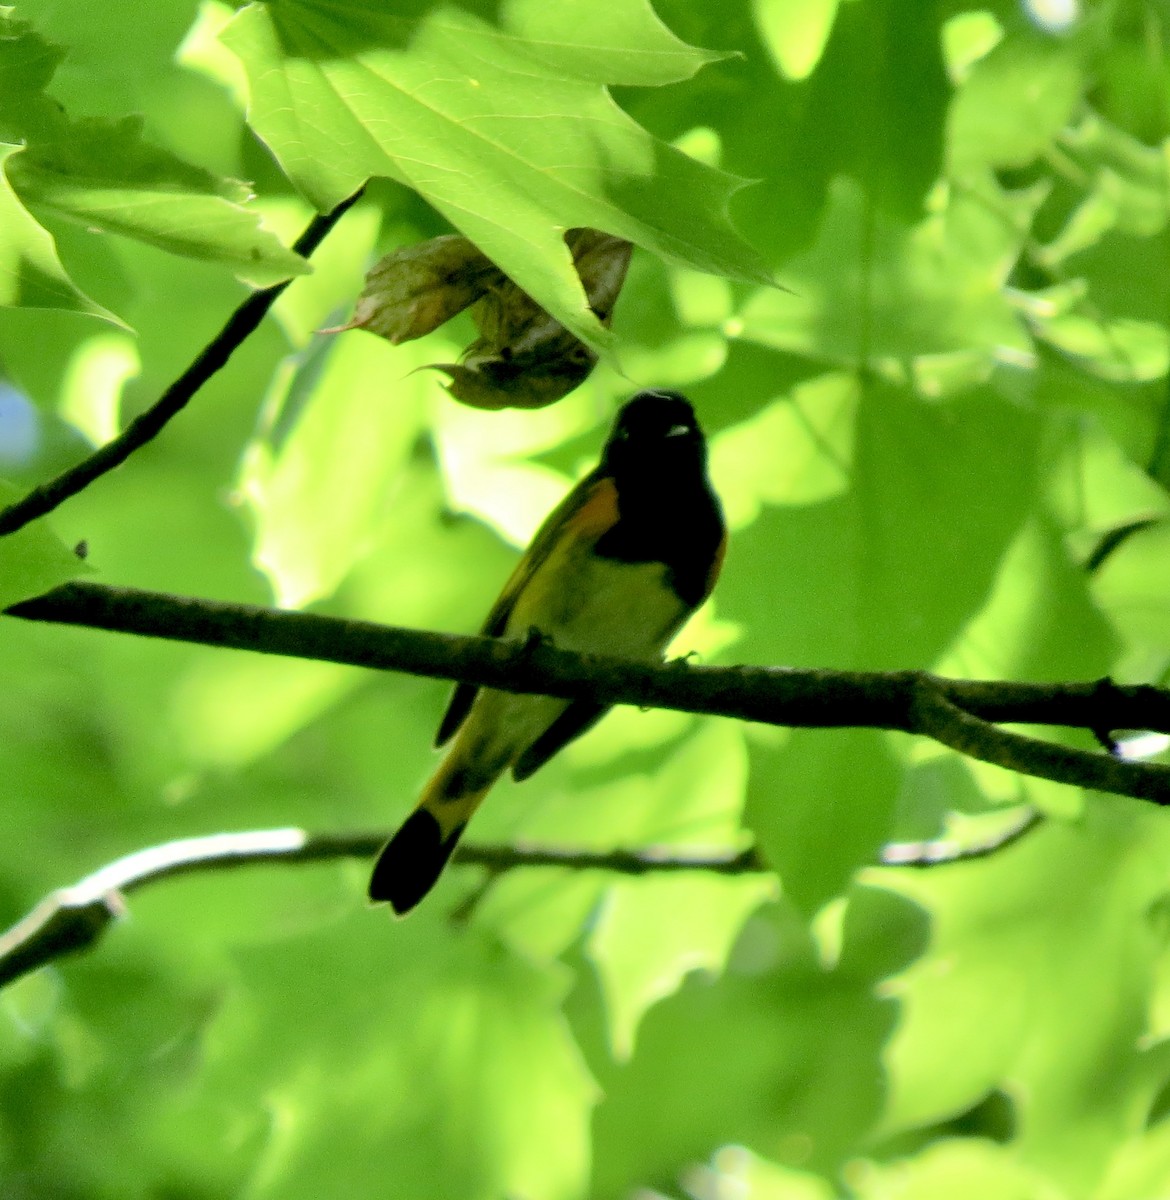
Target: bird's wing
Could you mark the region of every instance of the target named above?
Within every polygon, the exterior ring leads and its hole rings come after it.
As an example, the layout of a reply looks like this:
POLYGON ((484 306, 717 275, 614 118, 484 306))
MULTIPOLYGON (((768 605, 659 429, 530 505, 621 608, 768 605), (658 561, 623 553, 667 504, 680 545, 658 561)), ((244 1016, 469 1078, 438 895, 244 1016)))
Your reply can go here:
MULTIPOLYGON (((519 597, 551 559, 561 560, 553 553, 561 546, 579 541, 594 542, 617 521, 618 514, 616 488, 612 479, 596 470, 579 482, 545 520, 513 571, 480 630, 482 636, 499 637, 504 633, 519 597)), ((438 730, 435 744, 440 747, 451 738, 465 719, 478 691, 474 684, 458 684, 455 689, 438 730)))

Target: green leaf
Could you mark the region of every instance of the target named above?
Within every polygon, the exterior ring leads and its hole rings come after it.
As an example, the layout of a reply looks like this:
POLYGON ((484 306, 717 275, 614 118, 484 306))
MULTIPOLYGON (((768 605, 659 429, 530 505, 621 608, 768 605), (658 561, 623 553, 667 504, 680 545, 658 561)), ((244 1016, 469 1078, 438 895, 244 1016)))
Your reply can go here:
POLYGON ((86 149, 87 157, 74 156, 71 161, 52 159, 43 151, 31 150, 14 165, 13 184, 23 201, 89 227, 137 239, 174 254, 226 266, 239 278, 257 287, 266 287, 311 270, 306 262, 260 225, 260 217, 242 204, 175 181, 176 172, 162 172, 133 162, 139 136, 139 122, 132 118, 115 126, 106 126, 109 137, 96 138, 76 129, 71 132, 86 149))
POLYGON ((697 873, 692 877, 667 877, 622 881, 611 886, 588 942, 588 953, 597 968, 606 1002, 612 1050, 616 1060, 627 1060, 633 1052, 635 1035, 643 1015, 652 1005, 675 992, 689 973, 699 971, 718 976, 724 968, 733 943, 748 916, 775 893, 775 882, 766 876, 743 879, 725 878, 697 873))
POLYGON ((800 80, 807 78, 815 69, 831 32, 838 7, 838 0, 807 0, 799 4, 790 0, 753 0, 753 14, 764 42, 781 72, 787 79, 800 80))
POLYGON ((858 1200, 882 1200, 895 1195, 901 1200, 933 1200, 944 1195, 950 1200, 983 1200, 994 1195, 1001 1200, 1056 1200, 1064 1194, 1056 1192, 1045 1174, 1021 1163, 1013 1150, 987 1139, 939 1139, 915 1157, 897 1160, 889 1164, 858 1163, 852 1177, 853 1189, 858 1200))
MULTIPOLYGON (((972 390, 942 405, 924 402, 903 389, 868 384, 857 403, 848 491, 813 504, 765 506, 754 523, 736 532, 717 591, 721 614, 744 628, 737 652, 750 661, 812 666, 830 662, 869 670, 933 665, 986 596, 1002 556, 1034 498, 1038 439, 1036 418, 987 389, 972 390)), ((806 384, 802 399, 813 395, 829 410, 840 393, 806 384)), ((824 445, 825 468, 841 469, 840 460, 824 445)), ((799 465, 801 459, 776 448, 777 461, 799 465)))
POLYGON ((585 0, 557 6, 554 41, 545 7, 532 1, 508 10, 500 27, 463 10, 412 5, 407 16, 367 5, 340 9, 308 0, 289 0, 277 6, 253 4, 243 10, 221 35, 248 70, 251 93, 249 122, 273 150, 292 179, 319 207, 334 204, 371 175, 385 175, 414 188, 565 327, 599 350, 609 341, 587 306, 561 235, 573 226, 600 228, 686 266, 761 281, 768 273, 727 223, 726 202, 743 181, 702 166, 647 134, 614 105, 601 83, 656 83, 688 76, 711 57, 678 42, 652 16, 643 0, 601 8, 585 0))
POLYGON ((290 736, 312 722, 359 685, 352 672, 334 664, 262 656, 234 657, 203 661, 186 674, 175 694, 173 711, 183 747, 193 762, 221 769, 240 767, 270 753, 290 736))
POLYGON ((1087 678, 1107 673, 1118 642, 1092 599, 1089 579, 1070 559, 1059 532, 1049 520, 1034 518, 1022 525, 1006 549, 983 606, 974 614, 935 666, 940 673, 969 677, 1034 679, 1087 678))
POLYGON ((95 446, 103 445, 115 437, 121 428, 120 412, 123 387, 141 370, 137 344, 128 332, 106 331, 87 339, 71 357, 59 404, 60 415, 67 420, 95 446))
POLYGON ((60 261, 53 238, 30 214, 12 189, 7 172, 7 162, 23 153, 19 146, 0 144, 0 304, 16 307, 64 309, 98 317, 120 326, 118 318, 84 294, 70 279, 60 261))
POLYGON ((0 81, 8 105, 0 122, 0 137, 26 147, 6 167, 12 187, 25 205, 46 210, 88 227, 133 237, 180 255, 228 266, 240 277, 261 287, 308 271, 307 263, 259 225, 259 217, 242 205, 251 196, 245 184, 216 176, 143 139, 140 117, 71 119, 45 91, 62 52, 4 10, 0 12, 0 81))
MULTIPOLYGON (((303 350, 320 329, 337 323, 342 312, 347 311, 360 290, 377 242, 382 213, 379 206, 367 202, 357 204, 346 215, 344 236, 330 237, 313 253, 312 273, 299 279, 296 287, 284 290, 273 305, 272 312, 293 348, 303 350)), ((287 196, 256 201, 265 221, 283 240, 292 241, 312 218, 313 210, 298 197, 287 196)))
MULTIPOLYGON (((597 426, 597 410, 584 390, 551 407, 530 413, 505 410, 489 414, 443 399, 435 406, 433 418, 435 443, 452 509, 476 516, 514 545, 526 546, 552 508, 562 499, 572 482, 564 473, 533 459, 569 439, 597 426)), ((485 595, 485 612, 493 597, 485 595)))
POLYGON ((1119 1150, 1099 1194, 1101 1200, 1136 1200, 1145 1195, 1156 1194, 1170 1170, 1170 1127, 1164 1119, 1151 1120, 1150 1127, 1141 1135, 1128 1139, 1119 1150))
POLYGON ((930 386, 932 356, 966 354, 971 358, 958 382, 965 387, 987 376, 997 360, 1029 361, 1030 341, 1003 288, 1022 242, 1036 197, 1006 195, 993 185, 950 194, 939 192, 933 213, 910 229, 877 210, 855 182, 839 177, 832 186, 827 209, 813 246, 787 264, 781 276, 790 291, 760 291, 750 298, 730 328, 731 332, 776 348, 837 365, 873 365, 893 379, 919 378, 924 393, 938 395, 942 386, 930 386))
POLYGON ((517 0, 506 8, 503 41, 519 38, 528 44, 527 49, 548 67, 575 78, 628 86, 657 86, 689 80, 701 66, 723 56, 699 49, 678 39, 657 16, 648 0, 622 0, 615 4, 593 4, 573 3, 553 8, 541 0, 517 0))
POLYGON ((1032 324, 1035 332, 1051 346, 1074 360, 1082 369, 1107 380, 1125 383, 1144 382, 1162 378, 1170 367, 1170 332, 1160 323, 1124 319, 1108 320, 1082 314, 1069 314, 1048 319, 1035 319, 1032 324))
POLYGON ((948 120, 948 165, 951 175, 963 175, 990 167, 1023 167, 1045 152, 1072 117, 1086 82, 1078 44, 1041 36, 1023 27, 997 44, 973 66, 955 98, 948 120))
POLYGON ((881 734, 869 730, 795 730, 779 751, 763 746, 754 746, 745 819, 765 860, 778 871, 785 894, 804 914, 813 914, 844 891, 859 868, 876 861, 881 845, 889 839, 901 774, 881 734))
POLYGON ((1146 146, 1090 111, 1075 125, 1063 132, 1060 149, 1070 157, 1069 171, 1076 183, 1084 187, 1084 195, 1056 236, 1037 248, 1037 259, 1050 269, 1068 265, 1083 266, 1083 262, 1069 263, 1074 256, 1096 245, 1106 233, 1114 230, 1142 239, 1158 235, 1166 225, 1168 205, 1166 162, 1161 148, 1146 146))
POLYGON ((1170 663, 1170 544, 1170 528, 1164 523, 1135 533, 1113 551, 1092 578, 1091 595, 1107 614, 1111 623, 1126 644, 1126 655, 1117 665, 1116 672, 1122 679, 1143 680, 1162 677, 1170 663))
POLYGON ((383 912, 351 912, 344 920, 241 956, 241 981, 222 1010, 211 1046, 212 1068, 201 1082, 208 1100, 247 1094, 250 1113, 231 1105, 238 1131, 256 1127, 262 1109, 273 1105, 290 1117, 286 1131, 262 1140, 251 1177, 255 1194, 307 1199, 335 1188, 354 1195, 372 1178, 394 1178, 394 1187, 419 1200, 456 1196, 485 1200, 508 1195, 570 1200, 585 1191, 589 1164, 588 1123, 597 1092, 559 1010, 566 984, 562 973, 539 970, 508 956, 474 933, 449 943, 441 922, 422 914, 407 925, 393 925, 383 912), (374 982, 378 998, 356 1021, 351 1003, 374 982), (299 1048, 294 1058, 273 1057, 264 1050, 270 1038, 299 1048), (370 971, 376 961, 387 969, 384 978, 370 971))
MULTIPOLYGON (((844 966, 852 935, 847 930, 842 965, 830 968, 819 963, 802 924, 783 905, 767 908, 749 924, 758 949, 734 953, 728 975, 713 983, 697 978, 646 1014, 631 1062, 598 1072, 604 1095, 594 1122, 598 1158, 594 1188, 600 1196, 625 1197, 648 1178, 666 1184, 728 1142, 747 1147, 784 1165, 833 1175, 872 1127, 882 1105, 881 1050, 898 1017, 894 1005, 876 994, 874 975, 844 966)), ((921 923, 921 914, 906 903, 905 922, 921 923)))
MULTIPOLYGON (((93 569, 47 528, 43 521, 37 521, 11 534, 0 537, 0 611, 22 600, 40 595, 76 577, 92 573, 93 569)), ((21 492, 7 482, 0 481, 0 509, 20 498, 21 492)))
POLYGON ((790 397, 782 397, 762 406, 755 416, 719 432, 710 442, 711 476, 722 501, 729 526, 732 530, 752 524, 765 504, 799 505, 824 501, 847 489, 852 468, 854 427, 859 390, 856 378, 846 372, 817 377, 795 387, 790 397))
MULTIPOLYGON (((506 838, 537 844, 601 850, 649 847, 696 855, 733 853, 743 845, 738 819, 743 806, 746 764, 742 735, 732 724, 720 721, 697 722, 679 713, 637 713, 619 707, 539 773, 544 785, 539 802, 532 794, 535 785, 501 782, 476 823, 476 836, 487 841, 506 838), (640 766, 639 757, 668 743, 671 752, 664 763, 652 758, 653 771, 640 766), (515 792, 527 792, 523 803, 515 792)), ((496 882, 479 908, 478 917, 520 953, 540 959, 563 953, 578 935, 600 899, 621 882, 610 874, 552 870, 513 872, 496 882)), ((636 922, 674 947, 647 968, 661 986, 656 994, 643 974, 627 979, 619 967, 608 976, 619 990, 630 984, 619 998, 612 1041, 631 1033, 642 1011, 662 995, 668 980, 676 987, 689 967, 674 970, 671 964, 686 960, 691 933, 676 928, 651 889, 623 901, 623 908, 639 909, 639 897, 646 896, 645 919, 636 922)), ((710 942, 710 930, 700 929, 698 953, 710 942)), ((627 943, 618 936, 615 953, 622 954, 627 943)), ((692 897, 705 894, 701 876, 692 897)), ((731 910, 739 902, 728 898, 731 910)))
POLYGON ((715 1154, 709 1167, 695 1173, 694 1184, 712 1184, 712 1195, 718 1196, 725 1192, 756 1200, 837 1200, 838 1193, 829 1181, 819 1175, 780 1165, 762 1157, 739 1145, 731 1145, 722 1148, 715 1154))
POLYGON ((333 592, 357 560, 370 549, 385 522, 405 464, 419 432, 427 390, 426 377, 409 375, 410 358, 427 358, 427 349, 393 352, 386 343, 358 332, 317 344, 300 370, 289 362, 266 401, 265 430, 247 451, 240 487, 256 519, 255 561, 268 577, 282 606, 299 607, 333 592))
POLYGON ((1126 524, 1170 515, 1170 497, 1124 451, 1095 416, 1076 414, 1063 421, 1052 419, 1046 492, 1053 510, 1069 534, 1070 545, 1086 558, 1096 547, 1102 534, 1126 524))
POLYGON ((922 904, 932 915, 931 951, 885 989, 902 1002, 902 1022, 886 1054, 891 1088, 886 1128, 901 1129, 961 1113, 997 1085, 1011 1098, 1017 1132, 1011 1141, 1020 1161, 1076 1195, 1092 1194, 1118 1142, 1136 1131, 1135 1113, 1144 1113, 1166 1074, 1165 1061, 1152 1070, 1140 1043, 1148 1018, 1151 971, 1165 949, 1158 908, 1165 905, 1167 831, 1158 814, 1135 802, 1095 797, 1084 822, 1072 827, 1054 823, 1011 849, 964 869, 882 874, 883 883, 922 904))

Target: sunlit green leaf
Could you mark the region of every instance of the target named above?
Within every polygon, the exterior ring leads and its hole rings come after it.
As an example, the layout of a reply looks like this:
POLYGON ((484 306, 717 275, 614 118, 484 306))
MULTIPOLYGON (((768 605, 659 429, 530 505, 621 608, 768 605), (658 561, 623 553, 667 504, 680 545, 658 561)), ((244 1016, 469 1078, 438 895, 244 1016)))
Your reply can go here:
POLYGON ((1043 1175, 1020 1162, 1011 1151, 989 1140, 973 1139, 940 1140, 915 1157, 880 1165, 869 1163, 859 1164, 851 1174, 851 1182, 859 1200, 876 1200, 896 1196, 901 1200, 932 1200, 942 1194, 960 1200, 980 1200, 991 1195, 1012 1200, 1057 1200, 1061 1195, 1043 1175))
POLYGON ((948 160, 951 173, 960 174, 986 166, 1023 167, 1045 151, 1074 113, 1084 81, 1084 69, 1078 44, 1045 37, 1021 29, 998 43, 972 66, 951 107, 948 124, 948 160))
POLYGON ((73 120, 44 92, 63 53, 5 10, 0 13, 0 84, 5 92, 6 107, 0 117, 0 139, 23 144, 25 151, 6 162, 6 174, 22 203, 60 215, 89 227, 124 234, 176 253, 229 266, 239 276, 262 286, 309 270, 303 260, 280 243, 241 203, 249 198, 248 189, 237 181, 222 179, 143 139, 141 117, 127 117, 117 121, 85 116, 73 120))
POLYGON ((56 308, 80 312, 121 324, 116 317, 79 290, 69 277, 59 259, 53 238, 30 214, 13 191, 6 170, 7 164, 23 152, 17 145, 0 145, 0 286, 0 304, 34 308, 56 308))
POLYGON ((695 1172, 688 1182, 696 1190, 708 1184, 717 1189, 735 1188, 747 1200, 835 1200, 837 1193, 827 1179, 817 1174, 783 1166, 754 1154, 743 1146, 733 1145, 721 1148, 714 1156, 709 1167, 695 1172))
POLYGON ((1170 547, 1170 529, 1163 523, 1134 534, 1114 551, 1095 574, 1091 585, 1093 596, 1109 615, 1110 619, 1127 644, 1128 654, 1119 667, 1125 678, 1143 679, 1161 677, 1170 663, 1170 638, 1167 633, 1170 610, 1170 561, 1166 557, 1170 547))
POLYGON ((1085 315, 1069 315, 1034 323, 1035 330, 1056 349, 1067 355, 1091 373, 1116 382, 1141 382, 1163 377, 1170 366, 1170 332, 1160 324, 1127 320, 1104 321, 1085 315))
POLYGON ((248 70, 251 95, 249 121, 275 152, 293 179, 320 205, 329 206, 355 190, 367 175, 384 175, 412 186, 552 315, 585 342, 600 349, 608 340, 588 309, 560 235, 571 226, 599 228, 688 266, 758 280, 765 270, 726 222, 726 202, 742 181, 698 165, 646 133, 616 109, 601 83, 646 84, 687 77, 712 57, 682 44, 655 21, 641 0, 609 7, 603 20, 594 4, 580 0, 558 11, 558 40, 549 40, 548 18, 539 4, 511 5, 499 26, 464 9, 429 10, 421 2, 392 15, 367 7, 342 13, 300 0, 275 6, 246 7, 221 35, 248 70))
POLYGON ((800 80, 806 78, 815 68, 830 34, 838 5, 837 0, 813 0, 809 3, 794 3, 790 0, 755 0, 753 11, 761 36, 783 74, 790 79, 800 80))
POLYGON ((790 291, 758 291, 728 329, 769 346, 841 365, 873 364, 902 378, 913 358, 963 350, 979 351, 988 372, 996 359, 1028 360, 1029 341, 1002 288, 1020 246, 1030 201, 988 189, 981 196, 963 191, 939 192, 935 211, 914 229, 901 227, 873 206, 853 181, 839 178, 832 188, 829 205, 813 247, 787 264, 782 276, 790 291))
MULTIPOLYGON (((34 523, 0 538, 0 610, 21 600, 42 594, 72 578, 91 573, 92 569, 41 522, 34 523)), ((0 508, 20 498, 21 492, 10 484, 0 480, 0 508)))
POLYGON ((772 401, 755 416, 718 434, 711 442, 711 471, 732 529, 749 524, 759 514, 761 503, 796 504, 820 502, 847 489, 852 463, 854 421, 858 396, 857 381, 847 373, 824 376, 796 387, 792 396, 772 401))
POLYGON ((598 969, 607 1004, 611 1042, 615 1057, 626 1060, 633 1051, 635 1033, 643 1012, 656 1002, 673 993, 692 970, 718 975, 746 917, 774 893, 774 882, 766 877, 752 880, 721 879, 697 873, 693 878, 680 877, 621 882, 611 887, 589 941, 589 954, 598 969))
POLYGON ((1019 1159, 1068 1189, 1092 1186, 1106 1170, 1115 1140, 1133 1128, 1132 1104, 1151 1098, 1159 1083, 1145 1071, 1137 1041, 1144 1024, 1151 966, 1165 941, 1151 918, 1151 906, 1165 896, 1165 832, 1153 813, 1097 799, 1090 819, 1079 827, 1053 828, 973 869, 890 876, 891 884, 935 913, 931 950, 892 987, 904 1004, 904 1019, 888 1051, 892 1097, 887 1120, 899 1127, 957 1114, 976 1102, 998 1080, 1014 1103, 1019 1159), (940 1057, 946 1057, 947 1071, 937 1070, 940 1057))
POLYGON ((583 1191, 589 1164, 588 1121, 596 1091, 558 1009, 564 985, 475 937, 444 946, 442 925, 430 919, 395 928, 382 911, 353 917, 341 944, 334 930, 248 953, 241 965, 241 983, 218 1023, 207 1089, 227 1086, 229 1095, 241 1086, 283 1116, 277 1127, 240 1110, 239 1125, 265 1133, 250 1184, 258 1193, 307 1197, 335 1184, 358 1187, 370 1176, 370 1154, 383 1164, 394 1161, 394 1178, 415 1197, 536 1195, 567 1199, 583 1191), (368 989, 374 958, 385 968, 379 1003, 367 1005, 358 1021, 350 1010, 354 989, 368 989), (300 1046, 295 1058, 281 1062, 263 1051, 266 1040, 300 1046), (297 942, 317 966, 313 973, 297 970, 287 947, 297 942), (237 1073, 248 1060, 261 1072, 247 1084, 237 1073), (278 995, 281 1011, 274 1026, 264 1013, 278 995), (379 1087, 387 1089, 381 1104, 369 1103, 379 1087))
POLYGON ((61 415, 89 438, 95 446, 103 445, 117 435, 121 427, 120 413, 122 390, 127 381, 139 374, 140 364, 135 343, 129 335, 120 331, 98 334, 84 342, 72 359, 64 384, 59 408, 61 415))
POLYGON ((317 345, 299 371, 292 363, 268 397, 264 432, 251 446, 239 486, 257 522, 256 562, 267 574, 282 605, 298 606, 333 592, 358 557, 369 549, 388 515, 400 474, 418 436, 427 388, 424 378, 409 373, 413 364, 373 338, 354 333, 334 342, 317 345))

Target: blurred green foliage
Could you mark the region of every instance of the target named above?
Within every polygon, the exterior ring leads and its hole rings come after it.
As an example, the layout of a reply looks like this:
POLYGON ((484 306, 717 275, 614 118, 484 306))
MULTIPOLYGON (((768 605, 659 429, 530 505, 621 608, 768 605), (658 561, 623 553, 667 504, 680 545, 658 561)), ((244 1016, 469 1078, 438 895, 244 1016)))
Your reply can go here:
MULTIPOLYGON (((70 464, 157 397, 254 283, 303 272, 287 248, 313 209, 381 174, 231 363, 159 440, 38 526, 0 544, 0 600, 35 594, 83 570, 114 582, 462 632, 476 628, 526 538, 597 451, 613 409, 638 385, 682 387, 700 410, 734 535, 722 584, 676 645, 713 661, 882 669, 921 667, 970 676, 1167 682, 1169 671, 1170 9, 1165 0, 727 0, 628 0, 246 5, 25 0, 0 14, 0 500, 70 464), (458 407, 421 364, 451 360, 459 327, 397 349, 360 332, 315 334, 344 320, 376 255, 452 227, 471 235, 607 357, 586 385, 550 410, 485 414, 458 407), (557 227, 601 225, 640 246, 608 340, 583 310, 557 227)), ((673 713, 616 711, 525 785, 501 784, 471 835, 573 848, 762 849, 774 876, 625 878, 542 867, 497 878, 454 868, 419 912, 401 924, 367 907, 360 863, 186 877, 144 891, 94 953, 40 971, 0 994, 0 1196, 20 1200, 390 1197, 406 1200, 834 1200, 1152 1200, 1170 1187, 1170 826, 1148 806, 1012 776, 893 734, 760 729, 673 713), (986 821, 1021 803, 1051 815, 1039 831, 991 858, 925 871, 873 867, 880 845, 986 821)), ((7 621, 0 623, 0 916, 13 921, 48 892, 126 852, 181 835, 299 823, 318 830, 394 826, 426 776, 446 689, 428 681, 7 621)))

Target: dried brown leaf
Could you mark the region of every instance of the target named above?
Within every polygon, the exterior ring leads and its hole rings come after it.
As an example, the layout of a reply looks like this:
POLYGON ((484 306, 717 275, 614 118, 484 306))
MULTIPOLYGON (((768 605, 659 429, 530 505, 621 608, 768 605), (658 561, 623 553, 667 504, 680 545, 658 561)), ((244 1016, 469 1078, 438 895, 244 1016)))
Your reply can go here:
MULTIPOLYGON (((449 392, 464 403, 485 409, 546 407, 570 392, 587 378, 597 361, 597 355, 553 318, 463 236, 447 235, 394 251, 380 260, 368 275, 352 320, 337 331, 359 327, 397 344, 426 335, 470 305, 480 337, 466 349, 459 364, 433 364, 450 377, 449 392)), ((608 325, 630 263, 631 243, 591 228, 574 228, 564 236, 589 304, 603 325, 608 325)))
POLYGON ((397 344, 425 336, 480 298, 488 287, 505 277, 468 239, 458 235, 443 235, 418 244, 402 247, 383 257, 368 273, 365 286, 350 322, 329 333, 359 327, 397 344))
MULTIPOLYGON (((541 408, 567 395, 588 377, 598 358, 589 348, 540 307, 510 279, 503 277, 487 289, 472 312, 481 337, 466 350, 462 364, 435 364, 452 378, 448 390, 458 399, 474 407, 497 409, 506 407, 541 408)), ((632 251, 631 243, 597 230, 582 228, 568 231, 565 237, 591 308, 607 327, 626 274, 632 251)))

